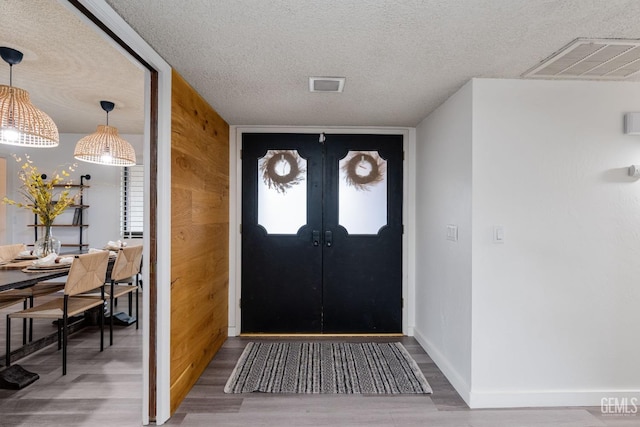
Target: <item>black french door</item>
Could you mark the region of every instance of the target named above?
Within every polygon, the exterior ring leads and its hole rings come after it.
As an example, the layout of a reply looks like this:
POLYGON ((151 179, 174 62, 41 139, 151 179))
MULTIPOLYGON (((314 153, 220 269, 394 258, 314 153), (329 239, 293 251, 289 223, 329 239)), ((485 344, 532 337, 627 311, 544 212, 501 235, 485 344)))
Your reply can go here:
POLYGON ((323 144, 317 134, 244 134, 242 143, 242 268, 241 317, 243 333, 399 333, 402 329, 402 135, 327 135, 323 144))

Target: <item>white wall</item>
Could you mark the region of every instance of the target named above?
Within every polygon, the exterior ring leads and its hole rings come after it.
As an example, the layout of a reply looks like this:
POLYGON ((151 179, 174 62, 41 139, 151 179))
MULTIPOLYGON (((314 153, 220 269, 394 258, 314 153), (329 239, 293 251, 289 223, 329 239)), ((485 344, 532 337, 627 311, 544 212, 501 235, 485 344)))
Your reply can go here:
MULTIPOLYGON (((80 175, 91 174, 91 180, 84 182, 91 187, 85 190, 84 203, 91 206, 85 211, 83 222, 89 224, 82 239, 92 247, 103 247, 108 240, 120 239, 120 177, 121 169, 117 167, 100 165, 77 161, 72 157, 76 142, 85 135, 79 134, 60 134, 60 146, 53 148, 27 148, 4 145, 0 145, 0 157, 7 158, 7 186, 8 196, 17 201, 22 197, 16 192, 21 183, 18 179, 18 171, 20 166, 10 155, 14 153, 23 158, 27 153, 40 171, 49 175, 55 171, 59 172, 67 166, 76 163, 77 167, 70 177, 74 184, 79 184, 80 175)), ((7 206, 7 232, 6 243, 19 243, 32 244, 34 240, 33 228, 26 225, 33 222, 33 214, 25 209, 7 206)), ((54 228, 54 235, 64 242, 73 242, 78 240, 78 230, 59 228, 54 228)), ((134 146, 140 164, 141 161, 142 146, 143 140, 142 135, 120 135, 134 146)), ((71 209, 59 216, 54 223, 71 223, 74 214, 71 209)), ((66 248, 67 252, 74 248, 66 248)))
POLYGON ((640 163, 640 137, 623 134, 623 113, 640 111, 640 83, 553 81, 474 79, 421 123, 417 130, 417 205, 418 231, 416 247, 416 336, 471 407, 558 406, 599 406, 602 398, 640 396, 640 371, 637 367, 640 342, 640 180, 627 176, 628 165, 640 163), (458 223, 460 239, 456 244, 444 240, 446 223, 458 223), (492 234, 496 224, 505 227, 505 243, 493 243, 492 234))
POLYGON ((640 392, 640 370, 637 366, 640 346, 640 181, 627 175, 627 166, 640 162, 640 137, 623 135, 623 113, 640 110, 640 84, 632 83, 474 79, 473 85, 473 283, 472 406, 599 405, 601 397, 636 395, 640 392), (505 226, 506 243, 492 244, 492 227, 498 224, 505 226))
POLYGON ((472 124, 472 86, 470 82, 435 111, 418 126, 416 133, 416 256, 415 324, 414 335, 427 351, 463 397, 467 401, 471 383, 471 266, 472 124), (447 224, 458 225, 458 242, 446 240, 447 224))

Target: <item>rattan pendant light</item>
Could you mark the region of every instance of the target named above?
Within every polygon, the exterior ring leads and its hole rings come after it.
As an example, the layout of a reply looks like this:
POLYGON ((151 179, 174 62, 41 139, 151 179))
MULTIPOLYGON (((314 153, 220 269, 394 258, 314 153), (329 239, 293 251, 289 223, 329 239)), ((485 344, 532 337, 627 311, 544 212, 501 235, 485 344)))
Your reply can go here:
POLYGON ((96 132, 80 139, 76 145, 74 152, 74 158, 86 162, 106 165, 121 166, 132 166, 136 164, 136 157, 135 152, 130 143, 120 137, 116 128, 108 125, 108 113, 114 109, 114 103, 109 101, 100 101, 100 105, 107 115, 106 125, 98 125, 96 132))
POLYGON ((6 47, 0 47, 0 57, 10 65, 10 74, 9 85, 0 85, 0 143, 12 145, 31 147, 56 147, 59 143, 59 135, 57 127, 51 118, 32 104, 29 97, 29 93, 25 90, 12 86, 12 66, 21 62, 23 55, 20 51, 6 47))

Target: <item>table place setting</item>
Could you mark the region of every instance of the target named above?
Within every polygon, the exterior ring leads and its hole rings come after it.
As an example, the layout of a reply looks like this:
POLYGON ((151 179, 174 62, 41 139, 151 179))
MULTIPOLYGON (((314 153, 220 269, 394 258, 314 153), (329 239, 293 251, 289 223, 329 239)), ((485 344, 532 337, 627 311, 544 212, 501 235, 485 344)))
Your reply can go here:
POLYGON ((25 250, 18 253, 18 254, 12 261, 35 260, 39 258, 37 256, 33 254, 33 251, 29 250, 25 250))
POLYGON ((106 245, 104 246, 103 250, 117 251, 127 246, 127 242, 119 240, 115 240, 117 241, 108 241, 106 245))
POLYGON ((11 270, 22 269, 27 267, 31 265, 34 260, 33 258, 23 259, 18 258, 14 258, 13 260, 1 263, 0 266, 0 270, 11 270))
POLYGON ((70 268, 71 265, 74 259, 75 258, 71 256, 67 257, 60 257, 56 253, 52 253, 42 258, 31 261, 31 264, 21 270, 26 273, 66 269, 70 268))
POLYGON ((98 252, 109 251, 109 257, 114 259, 117 255, 117 251, 127 246, 127 242, 119 240, 115 241, 108 241, 106 245, 102 249, 94 248, 89 248, 88 253, 94 253, 98 252))
POLYGON ((104 249, 107 249, 111 251, 117 251, 127 246, 127 242, 121 240, 117 240, 113 241, 114 240, 109 240, 105 246, 104 244, 104 249))
MULTIPOLYGON (((88 253, 104 252, 107 251, 107 249, 89 248, 88 253)), ((112 250, 108 250, 109 254, 110 259, 111 258, 115 258, 117 256, 117 252, 112 250)))

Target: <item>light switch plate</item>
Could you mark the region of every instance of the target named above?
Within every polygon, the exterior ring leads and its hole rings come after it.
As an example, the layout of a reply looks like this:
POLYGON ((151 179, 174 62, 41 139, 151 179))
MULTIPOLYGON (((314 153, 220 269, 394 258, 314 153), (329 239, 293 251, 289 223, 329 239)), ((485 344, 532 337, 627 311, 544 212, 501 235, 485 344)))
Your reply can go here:
POLYGON ((493 243, 504 243, 505 241, 505 234, 504 227, 501 225, 497 225, 493 227, 493 243))
POLYGON ((454 242, 458 240, 458 229, 457 225, 448 224, 447 227, 447 232, 446 236, 447 240, 451 241, 455 241, 454 242))

